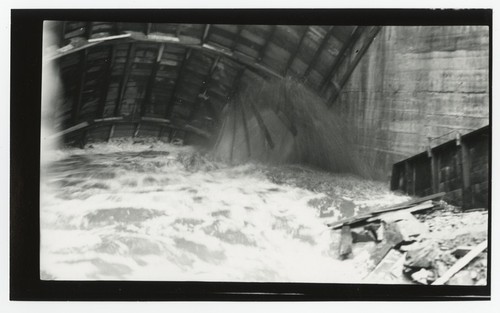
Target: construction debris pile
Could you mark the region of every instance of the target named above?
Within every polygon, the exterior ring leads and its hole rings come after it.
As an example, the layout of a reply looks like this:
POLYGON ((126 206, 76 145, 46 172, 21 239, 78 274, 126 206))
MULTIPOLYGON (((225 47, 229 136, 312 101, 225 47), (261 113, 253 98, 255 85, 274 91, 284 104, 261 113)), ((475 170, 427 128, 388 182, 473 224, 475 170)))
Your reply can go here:
POLYGON ((346 259, 354 257, 355 246, 373 242, 373 246, 367 246, 371 251, 372 269, 364 280, 369 283, 409 284, 414 283, 428 285, 487 285, 487 234, 488 210, 478 209, 470 211, 463 211, 437 199, 443 197, 444 192, 383 209, 381 209, 336 222, 328 225, 341 234, 338 249, 339 258, 346 259))

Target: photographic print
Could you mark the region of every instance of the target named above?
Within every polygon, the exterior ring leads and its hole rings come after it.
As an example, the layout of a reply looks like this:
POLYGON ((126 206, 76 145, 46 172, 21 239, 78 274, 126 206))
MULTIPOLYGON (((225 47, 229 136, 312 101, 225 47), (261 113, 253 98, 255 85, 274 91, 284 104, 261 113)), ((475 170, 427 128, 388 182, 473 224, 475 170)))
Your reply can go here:
POLYGON ((219 23, 139 21, 88 19, 43 19, 41 91, 39 211, 39 279, 43 282, 70 281, 266 283, 374 285, 453 286, 489 286, 488 253, 490 194, 490 28, 488 24, 412 25, 325 22, 295 23, 219 23))

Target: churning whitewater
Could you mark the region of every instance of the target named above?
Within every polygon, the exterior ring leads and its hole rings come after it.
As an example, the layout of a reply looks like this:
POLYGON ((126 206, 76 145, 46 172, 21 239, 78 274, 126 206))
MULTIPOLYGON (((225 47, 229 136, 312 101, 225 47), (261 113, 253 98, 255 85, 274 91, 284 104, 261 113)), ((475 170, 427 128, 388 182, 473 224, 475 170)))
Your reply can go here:
POLYGON ((385 185, 352 176, 329 174, 298 166, 273 166, 248 163, 243 165, 233 166, 213 162, 191 147, 182 147, 160 142, 117 141, 108 143, 94 144, 84 149, 72 148, 52 151, 49 162, 42 164, 41 200, 41 279, 52 280, 135 280, 196 281, 356 282, 363 279, 369 265, 369 253, 355 252, 356 258, 342 261, 337 258, 338 236, 327 227, 327 223, 373 208, 373 204, 386 205, 404 201, 408 198, 385 191, 385 185))

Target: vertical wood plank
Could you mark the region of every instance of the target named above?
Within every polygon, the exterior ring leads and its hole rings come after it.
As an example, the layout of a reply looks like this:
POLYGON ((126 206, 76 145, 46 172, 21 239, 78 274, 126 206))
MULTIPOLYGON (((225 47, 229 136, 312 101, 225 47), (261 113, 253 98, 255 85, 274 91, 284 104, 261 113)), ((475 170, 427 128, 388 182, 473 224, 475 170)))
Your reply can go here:
POLYGON ((433 193, 438 193, 439 191, 439 179, 437 156, 435 152, 431 150, 430 151, 431 157, 430 155, 431 161, 431 171, 432 187, 433 193))
POLYGON ((286 68, 285 69, 284 76, 286 76, 290 68, 297 56, 297 55, 301 48, 304 40, 305 39, 309 29, 309 26, 305 26, 304 28, 298 44, 297 44, 296 48, 293 53, 292 52, 287 62, 286 68))
POLYGON ((462 164, 462 169, 461 167, 462 175, 462 208, 471 208, 472 204, 471 183, 470 175, 471 167, 470 154, 470 150, 468 144, 463 140, 461 140, 460 153, 462 164))
POLYGON ((270 32, 269 32, 267 37, 266 37, 264 45, 261 48, 258 55, 257 60, 260 62, 264 58, 265 54, 266 51, 274 35, 277 28, 277 26, 276 25, 272 25, 271 28, 270 32))
POLYGON ((350 227, 347 225, 342 227, 341 232, 341 236, 339 249, 339 253, 340 257, 344 259, 348 257, 352 252, 352 248, 353 240, 351 233, 350 227))
POLYGON ((131 71, 134 57, 135 53, 135 45, 134 43, 130 43, 127 55, 127 60, 124 68, 124 72, 119 87, 119 91, 118 96, 116 100, 114 114, 114 116, 119 116, 121 110, 123 98, 127 85, 131 71))
MULTIPOLYGON (((365 26, 356 26, 350 38, 344 44, 341 48, 328 74, 326 75, 321 84, 321 88, 324 93, 326 91, 327 83, 332 80, 335 73, 338 68, 346 56, 348 49, 350 49, 358 39, 362 32, 365 26)), ((339 89, 338 83, 333 85, 338 89, 339 89)))
POLYGON ((312 60, 308 65, 303 75, 303 80, 307 80, 308 76, 309 76, 310 72, 317 64, 319 57, 325 48, 330 37, 333 31, 333 26, 330 26, 321 42, 320 43, 314 55, 312 60))
POLYGON ((107 66, 104 80, 101 86, 102 90, 97 108, 96 117, 100 118, 104 117, 105 106, 107 99, 108 91, 111 80, 113 67, 114 66, 116 51, 116 45, 111 45, 110 49, 110 53, 109 57, 107 61, 107 66))
POLYGON ((244 106, 241 106, 241 112, 243 127, 244 131, 245 139, 247 150, 247 156, 250 157, 251 157, 251 145, 249 132, 246 117, 245 110, 244 106))
POLYGON ((171 94, 169 100, 167 104, 166 113, 166 117, 167 119, 171 119, 175 105, 174 100, 182 79, 184 70, 189 58, 191 53, 191 49, 187 48, 185 51, 184 57, 180 64, 179 69, 177 73, 177 77, 171 94))
POLYGON ((152 99, 152 91, 154 87, 156 80, 156 76, 159 69, 165 45, 161 44, 158 48, 157 54, 156 57, 155 62, 152 67, 151 73, 148 80, 147 84, 144 98, 142 104, 141 102, 140 116, 144 116, 146 112, 147 105, 151 105, 152 99))
POLYGON ((79 75, 76 88, 75 99, 73 103, 72 112, 72 118, 73 124, 77 123, 79 119, 79 116, 82 103, 83 91, 85 83, 86 70, 87 62, 87 57, 88 53, 87 49, 83 49, 80 53, 79 75))

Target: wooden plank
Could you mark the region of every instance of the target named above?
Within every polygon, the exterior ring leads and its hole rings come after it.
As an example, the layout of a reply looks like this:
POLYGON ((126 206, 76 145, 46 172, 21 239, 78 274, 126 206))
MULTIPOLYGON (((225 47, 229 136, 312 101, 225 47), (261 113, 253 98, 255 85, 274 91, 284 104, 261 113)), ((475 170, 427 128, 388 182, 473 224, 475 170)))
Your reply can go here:
POLYGON ((210 30, 211 26, 210 24, 206 24, 204 30, 203 34, 202 35, 201 41, 201 45, 203 45, 208 37, 209 35, 210 30))
POLYGON ((266 38, 264 44, 259 51, 257 59, 260 63, 264 57, 266 51, 276 31, 277 27, 276 25, 273 25, 272 24, 271 29, 266 38))
POLYGON ((345 225, 351 225, 366 221, 378 214, 399 210, 405 209, 421 203, 443 197, 446 193, 444 192, 439 193, 420 198, 409 201, 385 208, 377 210, 361 215, 356 216, 346 219, 338 221, 333 223, 327 224, 330 228, 337 229, 345 225))
POLYGON ((180 85, 180 81, 181 81, 183 77, 184 69, 187 63, 191 53, 191 49, 187 48, 185 52, 184 58, 182 60, 177 73, 177 77, 171 94, 168 103, 167 101, 166 116, 167 119, 171 119, 173 111, 173 109, 175 106, 174 99, 175 101, 175 96, 178 90, 180 85))
POLYGON ((462 172, 462 208, 471 208, 472 204, 471 181, 471 174, 470 176, 471 168, 470 153, 469 148, 467 143, 462 140, 461 139, 460 154, 462 166, 461 170, 462 172))
POLYGON ((78 78, 75 96, 72 108, 71 115, 73 124, 78 122, 78 116, 80 112, 83 92, 85 81, 87 61, 87 54, 88 56, 87 50, 83 50, 81 53, 79 68, 79 74, 80 74, 78 78))
POLYGON ((218 135, 218 136, 214 145, 214 149, 217 149, 220 143, 223 136, 224 130, 226 126, 227 120, 225 117, 222 122, 222 124, 219 130, 218 135))
POLYGON ((260 114, 255 106, 253 102, 251 102, 250 105, 252 112, 255 116, 258 124, 260 128, 264 134, 265 138, 271 149, 274 149, 274 145, 275 146, 269 131, 268 130, 260 114))
POLYGON ((134 129, 134 131, 132 137, 133 138, 137 137, 138 134, 140 130, 140 123, 136 123, 134 129))
POLYGON ((121 108, 122 106, 122 102, 123 98, 129 78, 131 72, 135 51, 135 45, 134 43, 130 43, 127 55, 127 60, 124 68, 124 72, 119 87, 118 97, 117 97, 115 105, 114 116, 116 116, 120 115, 121 108))
POLYGON ((101 43, 102 42, 96 42, 92 41, 92 42, 85 41, 81 43, 76 44, 78 45, 69 44, 56 50, 56 52, 48 55, 43 55, 43 60, 44 64, 48 63, 49 62, 60 58, 67 55, 72 54, 76 52, 84 50, 97 45, 101 43))
POLYGON ((152 67, 152 68, 147 84, 144 98, 141 104, 140 115, 144 116, 146 112, 146 107, 151 104, 152 95, 152 91, 154 87, 156 79, 156 76, 160 66, 163 53, 165 46, 166 45, 162 44, 158 47, 157 55, 156 56, 156 60, 152 67))
POLYGON ((247 156, 250 157, 251 157, 251 145, 249 132, 246 117, 245 110, 244 106, 241 106, 240 109, 241 110, 242 122, 244 131, 245 139, 247 150, 247 156))
POLYGON ((230 154, 230 161, 232 164, 233 158, 233 153, 236 136, 237 124, 237 115, 236 104, 233 100, 236 94, 237 94, 240 87, 241 80, 244 74, 245 68, 243 67, 239 72, 236 77, 229 97, 228 104, 231 106, 233 115, 233 130, 231 143, 230 154))
POLYGON ((159 118, 151 117, 141 117, 142 122, 143 121, 146 121, 162 123, 170 124, 172 122, 168 119, 159 118))
POLYGON ((115 126, 113 123, 110 128, 110 130, 107 138, 107 142, 109 142, 109 140, 113 137, 115 126))
POLYGON ((106 118, 102 118, 94 119, 93 123, 99 123, 117 121, 122 121, 123 119, 123 117, 108 117, 106 118))
POLYGON ((381 242, 381 243, 375 245, 370 252, 370 258, 374 264, 378 265, 387 255, 393 248, 393 244, 385 242, 381 242))
POLYGON ((431 284, 434 285, 442 285, 446 283, 450 279, 458 272, 467 265, 475 258, 486 249, 488 245, 486 240, 485 240, 473 249, 463 257, 458 260, 451 268, 440 277, 431 284))
MULTIPOLYGON (((332 80, 335 73, 338 68, 345 58, 347 54, 348 49, 350 49, 359 38, 362 33, 364 29, 364 26, 356 26, 349 40, 350 41, 345 42, 335 60, 329 72, 325 77, 320 85, 323 93, 326 91, 327 84, 332 80)), ((336 89, 340 89, 340 85, 339 87, 336 89)))
POLYGON ((210 85, 213 79, 213 74, 214 74, 218 64, 220 60, 220 56, 217 56, 213 61, 211 66, 208 72, 205 76, 203 80, 204 81, 204 85, 202 85, 198 93, 197 101, 195 103, 189 115, 188 120, 191 121, 193 120, 196 112, 202 102, 207 102, 205 101, 209 99, 207 98, 203 98, 203 97, 208 91, 210 85))
POLYGON ((398 166, 393 164, 391 173, 390 184, 390 190, 392 191, 401 189, 399 187, 399 180, 400 170, 398 166))
POLYGON ((317 49, 313 57, 311 63, 310 61, 308 65, 302 76, 303 80, 306 80, 309 75, 311 70, 315 67, 318 61, 319 57, 327 45, 329 39, 333 32, 333 26, 329 26, 328 30, 317 49))
POLYGON ((76 47, 70 45, 61 48, 54 54, 44 56, 44 64, 68 54, 70 54, 90 47, 98 44, 118 44, 126 42, 130 42, 131 38, 134 42, 153 43, 164 43, 168 45, 178 46, 201 51, 208 53, 222 56, 244 65, 250 70, 257 73, 271 76, 280 79, 284 78, 284 76, 274 70, 254 61, 252 59, 225 48, 212 46, 206 43, 196 44, 182 40, 176 37, 165 35, 150 34, 147 36, 142 35, 142 37, 132 33, 128 33, 126 34, 118 35, 102 38, 98 38, 92 39, 92 42, 83 44, 76 47), (109 43, 105 41, 115 40, 113 42, 109 43))
POLYGON ((230 48, 231 52, 234 52, 235 49, 238 44, 239 39, 244 27, 241 25, 236 25, 237 29, 237 31, 234 36, 233 39, 233 43, 230 48))
POLYGON ((96 117, 101 118, 104 116, 105 105, 107 100, 108 91, 111 80, 112 72, 115 60, 116 50, 116 45, 112 45, 110 48, 110 55, 108 59, 107 64, 105 76, 104 80, 101 86, 101 93, 97 109, 96 117))
POLYGON ((439 156, 431 149, 430 148, 431 160, 431 169, 432 189, 434 193, 440 192, 439 191, 439 187, 438 160, 439 156))
POLYGON ((295 126, 281 110, 278 110, 273 107, 272 110, 283 124, 294 137, 298 134, 297 128, 295 126))
POLYGON ((237 111, 235 105, 235 103, 234 103, 230 106, 232 107, 233 125, 232 130, 233 128, 232 134, 230 150, 230 156, 229 158, 231 164, 233 161, 233 154, 236 137, 237 123, 237 111))
POLYGON ((340 257, 344 259, 348 257, 352 252, 352 247, 353 241, 350 228, 349 226, 343 226, 341 230, 341 236, 339 248, 339 253, 340 257))
POLYGON ((348 64, 347 71, 342 75, 340 80, 338 83, 339 87, 339 91, 333 94, 328 101, 330 107, 336 99, 340 93, 340 91, 344 86, 350 77, 352 73, 363 56, 367 50, 370 46, 375 37, 380 30, 382 26, 373 26, 368 31, 366 40, 362 46, 359 50, 355 55, 354 59, 348 64))
POLYGON ((183 130, 195 133, 199 135, 208 139, 212 138, 212 134, 206 131, 191 125, 186 125, 181 129, 183 130))
POLYGON ((304 40, 305 39, 309 29, 309 26, 305 26, 303 30, 303 32, 300 38, 299 42, 294 51, 290 56, 287 62, 287 64, 285 68, 284 76, 286 76, 292 64, 301 48, 304 40))
POLYGON ((393 211, 402 209, 407 208, 414 205, 419 204, 426 201, 433 200, 440 198, 442 198, 446 193, 444 192, 440 192, 442 193, 439 193, 423 197, 412 200, 392 206, 378 210, 371 212, 373 214, 378 214, 393 211))
POLYGON ((412 195, 416 195, 416 184, 417 186, 416 179, 416 163, 414 163, 412 167, 412 195))
POLYGON ((55 139, 67 134, 69 134, 78 130, 80 130, 89 126, 89 124, 86 120, 85 122, 83 122, 68 128, 64 130, 51 135, 51 136, 48 137, 48 139, 55 139))
POLYGON ((113 40, 122 39, 128 38, 132 36, 132 34, 128 33, 124 34, 121 34, 109 36, 96 38, 90 39, 87 41, 90 43, 98 43, 100 42, 113 40))
POLYGON ((402 253, 394 249, 390 249, 389 251, 381 260, 376 266, 363 280, 364 282, 375 283, 403 283, 408 284, 411 282, 404 277, 403 273, 402 273, 406 256, 406 252, 402 253))
POLYGON ((413 187, 413 183, 412 179, 413 177, 412 172, 412 168, 411 168, 408 160, 404 162, 405 170, 405 190, 404 190, 407 194, 411 195, 415 195, 412 193, 413 187))
POLYGON ((87 22, 86 25, 85 36, 87 40, 88 41, 89 41, 92 34, 93 26, 93 22, 87 22))

